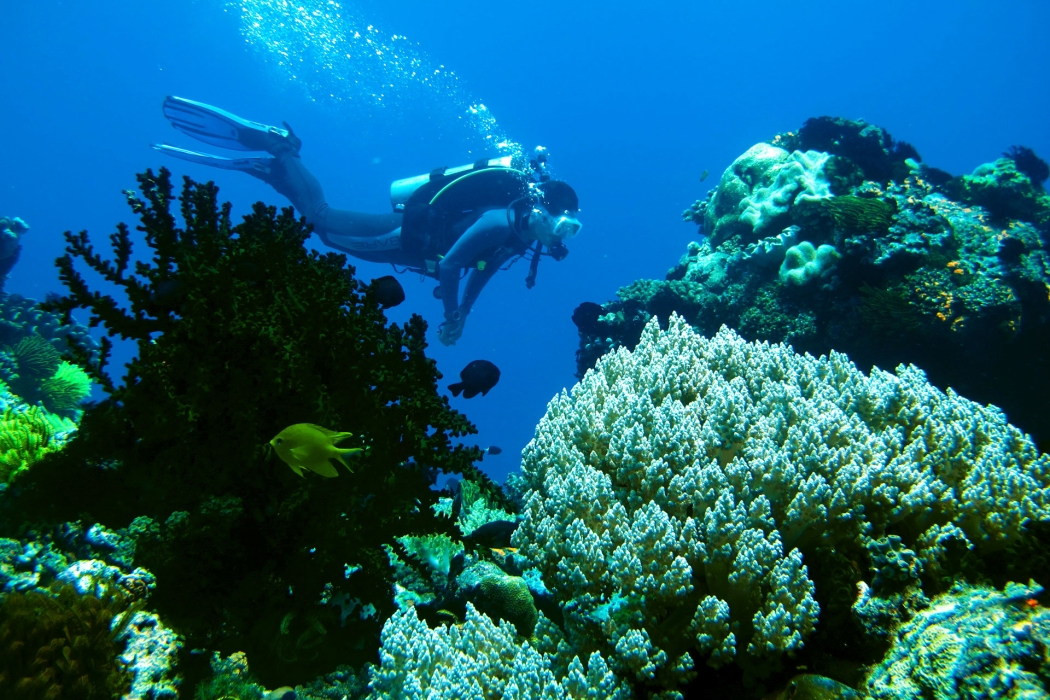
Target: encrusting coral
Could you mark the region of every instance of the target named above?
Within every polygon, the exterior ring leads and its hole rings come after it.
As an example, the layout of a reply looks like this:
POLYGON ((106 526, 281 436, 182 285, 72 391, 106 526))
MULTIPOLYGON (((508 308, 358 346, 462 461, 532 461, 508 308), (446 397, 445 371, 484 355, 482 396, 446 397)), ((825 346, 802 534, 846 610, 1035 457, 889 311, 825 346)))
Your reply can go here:
POLYGON ((450 526, 431 514, 438 493, 430 488, 438 471, 466 474, 496 495, 498 489, 472 464, 482 456, 477 448, 451 445, 451 438, 474 432, 473 426, 438 394, 436 364, 425 355, 425 322, 415 315, 403 326, 389 325, 371 292, 356 281, 343 256, 305 250, 309 228, 287 209, 280 214, 260 203, 236 226, 213 185, 186 182, 177 200, 167 170, 138 176, 143 199, 128 191, 128 202, 140 218, 150 260, 132 260, 133 236, 123 223, 110 238, 114 257, 109 261, 95 251, 86 232, 66 234, 68 254, 56 263, 69 294, 44 306, 65 315, 80 307, 90 310, 90 323, 138 344, 121 386, 104 371, 112 345, 106 338, 97 354, 79 344, 72 354, 109 395, 85 412, 80 429, 64 450, 29 470, 7 513, 12 522, 101 522, 136 539, 135 563, 155 573, 158 583, 152 602, 189 645, 248 653, 268 686, 306 680, 341 663, 361 662, 375 654, 380 622, 394 607, 389 594, 392 578, 383 546, 404 534, 426 535, 450 526), (312 423, 355 434, 344 446, 370 448, 356 458, 354 471, 331 479, 299 478, 265 449, 274 435, 296 423, 312 423), (91 289, 73 264, 78 258, 125 293, 127 306, 91 289))
POLYGON ((0 696, 7 700, 109 700, 127 693, 131 687, 131 676, 119 658, 124 646, 118 639, 123 632, 123 623, 113 624, 115 616, 122 615, 125 620, 132 612, 125 612, 125 601, 119 596, 106 596, 103 601, 93 595, 81 595, 70 586, 60 586, 51 594, 42 592, 10 593, 0 603, 0 696))
POLYGON ((938 597, 897 631, 893 645, 883 662, 874 668, 867 682, 867 697, 873 700, 960 700, 967 698, 1034 699, 1049 697, 1050 669, 1046 654, 1050 639, 1050 611, 1037 600, 1043 589, 1033 582, 1026 586, 1015 583, 1008 583, 1003 591, 960 584, 938 597))
POLYGON ((542 573, 544 583, 562 604, 566 637, 572 649, 600 649, 613 670, 646 684, 672 688, 693 675, 690 651, 715 668, 734 661, 757 676, 775 669, 778 656, 800 650, 817 625, 816 587, 805 560, 821 561, 832 549, 863 561, 881 537, 896 535, 898 559, 913 563, 917 572, 952 570, 945 543, 987 555, 1019 540, 1028 521, 1050 519, 1050 456, 1040 456, 1031 441, 997 410, 933 388, 914 366, 862 374, 840 353, 817 359, 796 354, 787 346, 746 342, 726 328, 707 340, 674 314, 665 333, 651 320, 634 352, 621 349, 603 358, 572 391, 554 398, 522 456, 526 506, 512 542, 542 573))

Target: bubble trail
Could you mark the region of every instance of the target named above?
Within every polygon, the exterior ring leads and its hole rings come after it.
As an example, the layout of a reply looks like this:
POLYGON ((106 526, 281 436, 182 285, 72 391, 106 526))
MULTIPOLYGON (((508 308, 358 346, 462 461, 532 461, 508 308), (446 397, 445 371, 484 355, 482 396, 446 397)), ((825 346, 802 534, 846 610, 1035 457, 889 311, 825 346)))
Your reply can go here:
POLYGON ((442 131, 462 131, 470 142, 467 152, 481 151, 521 157, 522 146, 507 138, 486 106, 472 98, 454 71, 432 61, 418 45, 402 35, 385 32, 363 19, 363 12, 353 4, 324 0, 234 0, 225 6, 240 15, 241 32, 249 46, 288 81, 302 87, 310 100, 335 107, 359 124, 374 118, 402 122, 408 114, 426 113, 442 131))

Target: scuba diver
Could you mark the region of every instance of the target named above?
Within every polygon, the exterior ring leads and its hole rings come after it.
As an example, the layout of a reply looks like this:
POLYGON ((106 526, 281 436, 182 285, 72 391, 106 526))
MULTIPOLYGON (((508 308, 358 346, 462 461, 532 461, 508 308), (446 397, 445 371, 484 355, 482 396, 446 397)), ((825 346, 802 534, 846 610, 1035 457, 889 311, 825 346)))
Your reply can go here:
POLYGON ((169 95, 163 103, 163 113, 176 129, 204 143, 236 151, 265 151, 270 155, 234 158, 198 152, 162 144, 152 145, 159 151, 187 161, 244 172, 262 180, 291 201, 326 245, 367 261, 392 263, 397 271, 411 270, 440 282, 434 293, 444 305, 444 321, 439 328, 439 341, 452 346, 462 335, 465 320, 486 283, 496 271, 523 257, 531 260, 526 286, 532 288, 541 255, 560 260, 568 253, 563 242, 580 232, 577 195, 567 183, 551 179, 546 170, 546 150, 539 146, 528 163, 529 173, 510 156, 481 160, 469 166, 437 169, 428 174, 396 181, 390 186, 393 212, 382 215, 330 208, 319 181, 304 166, 299 155, 301 142, 286 121, 283 128, 252 122, 210 105, 169 95), (469 275, 460 299, 459 286, 464 274, 469 275))

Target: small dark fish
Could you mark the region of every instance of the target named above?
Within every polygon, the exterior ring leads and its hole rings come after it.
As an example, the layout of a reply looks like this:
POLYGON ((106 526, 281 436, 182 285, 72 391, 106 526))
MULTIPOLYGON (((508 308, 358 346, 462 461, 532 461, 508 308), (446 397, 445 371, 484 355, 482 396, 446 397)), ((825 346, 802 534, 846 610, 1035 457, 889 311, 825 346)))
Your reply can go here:
POLYGON ((489 447, 485 450, 486 453, 494 456, 498 455, 502 453, 502 449, 499 447, 494 445, 489 447))
POLYGON ((701 174, 699 180, 701 182, 703 182, 708 176, 709 172, 706 168, 701 174))
POLYGON ((402 286, 394 276, 387 275, 372 280, 369 286, 374 293, 377 301, 382 308, 390 308, 395 307, 402 303, 406 298, 404 290, 402 286))
POLYGON ((594 335, 597 331, 598 320, 603 313, 603 309, 601 305, 593 302, 583 302, 573 311, 572 320, 581 333, 594 335))
POLYGON ((465 399, 470 399, 480 393, 484 396, 496 385, 500 377, 500 371, 493 363, 486 360, 476 360, 469 363, 460 373, 461 382, 452 384, 448 387, 454 396, 458 396, 462 392, 465 399))
POLYGON ((478 545, 491 548, 505 548, 511 545, 511 537, 518 525, 516 521, 496 520, 487 523, 477 528, 464 538, 465 541, 478 545))

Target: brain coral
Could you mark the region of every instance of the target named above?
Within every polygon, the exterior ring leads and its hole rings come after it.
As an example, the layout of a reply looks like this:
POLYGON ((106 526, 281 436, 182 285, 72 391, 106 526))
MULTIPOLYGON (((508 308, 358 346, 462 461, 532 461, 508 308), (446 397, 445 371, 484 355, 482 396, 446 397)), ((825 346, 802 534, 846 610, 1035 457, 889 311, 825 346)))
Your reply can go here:
POLYGON ((547 586, 563 605, 566 636, 576 648, 601 650, 617 672, 667 687, 690 676, 689 650, 697 650, 713 667, 734 661, 754 672, 784 652, 799 648, 817 623, 819 610, 803 555, 823 545, 861 550, 873 540, 893 533, 915 550, 918 566, 938 566, 945 532, 981 552, 1001 548, 1020 535, 1027 520, 1048 517, 1050 461, 997 410, 936 389, 914 365, 863 375, 844 355, 798 356, 788 346, 746 342, 725 327, 710 339, 696 333, 674 314, 665 333, 654 320, 648 324, 636 349, 606 355, 573 390, 553 399, 523 455, 524 513, 513 542, 540 570, 547 586))

